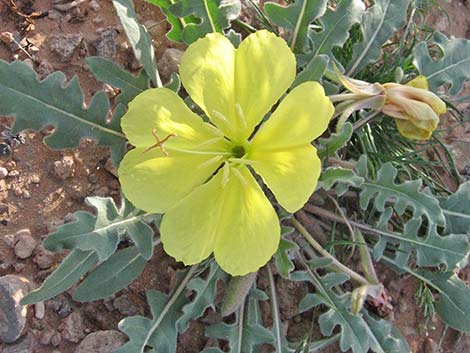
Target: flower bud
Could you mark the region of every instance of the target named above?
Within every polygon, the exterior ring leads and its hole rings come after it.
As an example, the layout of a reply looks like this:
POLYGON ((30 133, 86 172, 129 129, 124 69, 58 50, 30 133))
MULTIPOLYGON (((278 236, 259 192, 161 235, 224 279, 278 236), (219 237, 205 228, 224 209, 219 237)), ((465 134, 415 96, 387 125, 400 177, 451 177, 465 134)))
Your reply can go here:
POLYGON ((439 122, 439 116, 446 112, 446 106, 444 102, 433 93, 427 90, 428 86, 426 77, 419 76, 405 85, 390 83, 384 84, 386 98, 384 107, 382 108, 382 112, 387 115, 395 118, 398 130, 404 136, 411 139, 429 139, 439 122))

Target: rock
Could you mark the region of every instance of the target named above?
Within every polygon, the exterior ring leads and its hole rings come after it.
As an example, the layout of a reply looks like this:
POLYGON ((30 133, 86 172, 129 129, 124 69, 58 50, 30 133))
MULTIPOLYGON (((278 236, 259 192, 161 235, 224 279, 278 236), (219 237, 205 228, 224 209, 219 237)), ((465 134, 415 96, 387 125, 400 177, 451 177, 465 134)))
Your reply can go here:
POLYGON ((109 188, 106 186, 102 186, 95 190, 95 195, 101 197, 105 197, 109 195, 109 188))
POLYGON ((59 329, 62 333, 62 337, 66 340, 73 343, 77 343, 81 341, 85 337, 83 320, 81 316, 78 312, 73 312, 66 317, 59 327, 59 329))
POLYGON ((6 168, 2 167, 0 167, 0 179, 4 179, 8 174, 8 170, 6 168))
POLYGON ((45 304, 47 308, 52 310, 59 315, 59 316, 64 317, 70 314, 72 310, 69 302, 64 296, 61 296, 48 300, 45 304))
POLYGON ((35 184, 39 184, 41 180, 40 181, 40 176, 37 174, 32 174, 30 177, 30 183, 35 184))
POLYGON ((69 62, 71 59, 75 50, 79 47, 84 37, 80 34, 61 34, 59 35, 55 35, 50 37, 49 41, 50 48, 52 52, 56 54, 59 58, 61 62, 69 62))
POLYGON ((42 320, 45 316, 45 306, 44 302, 39 302, 34 305, 35 311, 35 316, 38 320, 42 320))
POLYGON ((169 79, 172 73, 177 72, 183 54, 182 50, 174 48, 167 48, 164 52, 159 62, 159 69, 160 73, 164 78, 169 79))
POLYGON ((57 161, 53 162, 53 174, 58 178, 62 180, 68 179, 69 178, 73 176, 75 169, 75 165, 73 157, 69 156, 64 156, 62 159, 57 161))
POLYGON ((36 69, 37 74, 38 74, 40 79, 43 79, 54 72, 55 71, 51 64, 46 60, 42 60, 36 69))
POLYGON ((97 1, 95 0, 91 0, 89 3, 89 7, 94 11, 99 11, 101 7, 97 1))
POLYGON ((97 31, 99 37, 94 41, 92 43, 96 50, 96 55, 102 57, 109 58, 113 58, 116 53, 116 41, 118 37, 118 31, 113 27, 108 27, 97 31))
POLYGON ((20 301, 29 291, 28 281, 24 278, 13 275, 7 275, 0 278, 0 341, 11 343, 15 342, 20 336, 24 328, 26 322, 27 306, 20 305, 20 301))
POLYGON ((30 192, 27 190, 23 190, 22 197, 25 199, 30 199, 32 197, 30 192))
POLYGON ((89 334, 85 338, 76 349, 74 353, 111 353, 120 348, 124 344, 126 340, 124 335, 118 331, 112 330, 107 330, 105 331, 99 331, 89 334))
POLYGON ((59 19, 63 18, 63 14, 57 10, 53 9, 50 9, 48 12, 48 16, 47 18, 51 20, 56 21, 61 20, 59 19))
POLYGON ((51 267, 54 264, 55 260, 55 254, 45 249, 42 244, 40 244, 37 249, 34 256, 33 261, 35 263, 42 269, 47 269, 51 267))
POLYGON ((1 353, 34 353, 33 349, 34 343, 32 338, 28 335, 20 340, 14 344, 10 345, 5 345, 1 351, 1 353))
POLYGON ((36 240, 31 236, 29 229, 24 229, 19 231, 15 235, 14 246, 14 250, 15 254, 18 258, 23 259, 27 258, 31 256, 37 244, 36 240))
POLYGON ((128 295, 124 294, 120 296, 115 298, 113 302, 113 307, 119 311, 122 315, 129 316, 136 315, 139 311, 139 310, 132 302, 128 296, 128 295))

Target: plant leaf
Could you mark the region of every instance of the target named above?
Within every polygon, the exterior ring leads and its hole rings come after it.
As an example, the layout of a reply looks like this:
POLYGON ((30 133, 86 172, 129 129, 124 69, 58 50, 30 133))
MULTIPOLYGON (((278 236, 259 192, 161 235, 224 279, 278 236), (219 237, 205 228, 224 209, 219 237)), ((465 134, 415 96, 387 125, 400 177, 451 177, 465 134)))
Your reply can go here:
POLYGON ((466 80, 470 79, 470 39, 458 38, 448 39, 445 35, 439 32, 435 32, 432 38, 432 42, 439 46, 443 53, 443 57, 436 61, 432 59, 429 53, 427 43, 423 42, 418 43, 413 50, 414 58, 414 63, 420 72, 428 78, 429 86, 430 90, 436 92, 438 87, 446 83, 450 83, 449 95, 457 95, 461 90, 466 80))
POLYGON ((264 7, 266 13, 270 20, 277 25, 289 30, 291 33, 290 48, 296 53, 303 53, 308 52, 310 48, 308 36, 310 24, 325 13, 327 2, 326 0, 296 0, 295 3, 287 6, 283 6, 272 2, 267 2, 264 7))
POLYGON ((121 93, 117 96, 116 101, 117 103, 121 103, 126 105, 136 96, 143 91, 149 88, 149 80, 147 75, 143 69, 137 78, 135 76, 121 68, 112 60, 100 57, 88 57, 86 60, 88 66, 98 81, 110 84, 112 86, 120 89, 121 93))
POLYGON ((195 21, 189 17, 183 18, 179 18, 173 15, 169 9, 170 6, 174 4, 174 0, 146 0, 149 2, 159 7, 165 15, 167 19, 171 26, 171 28, 166 34, 168 38, 174 41, 179 42, 183 42, 182 34, 185 24, 189 22, 190 23, 195 21))
POLYGON ((75 291, 73 295, 73 299, 80 302, 88 302, 106 298, 126 287, 140 275, 144 269, 147 262, 138 251, 136 247, 131 247, 117 251, 106 261, 92 271, 75 291))
POLYGON ((319 180, 318 188, 322 188, 328 191, 333 187, 333 185, 337 184, 337 193, 340 197, 348 188, 348 186, 361 187, 364 182, 364 178, 357 175, 353 170, 340 167, 329 167, 323 171, 319 180))
POLYGON ((119 324, 119 329, 129 336, 129 341, 119 349, 115 353, 175 353, 177 341, 177 322, 181 314, 181 309, 189 302, 183 293, 186 286, 194 273, 196 266, 187 271, 184 277, 180 276, 180 280, 174 292, 170 295, 154 290, 147 291, 147 301, 151 309, 152 319, 140 316, 129 317, 122 320, 119 324))
POLYGON ((442 199, 440 203, 446 218, 446 234, 462 234, 466 233, 470 235, 470 182, 467 182, 460 185, 457 191, 446 199, 442 199))
POLYGON ((327 68, 329 60, 327 55, 319 55, 314 57, 310 60, 302 71, 297 75, 292 87, 293 88, 299 85, 304 82, 311 81, 315 81, 320 82, 327 68))
POLYGON ((57 269, 44 281, 40 288, 32 291, 21 301, 23 305, 35 303, 49 299, 67 290, 72 287, 74 283, 78 282, 82 276, 92 268, 98 261, 98 257, 94 251, 87 251, 73 250, 61 263, 57 269))
POLYGON ((352 60, 347 66, 347 76, 352 77, 355 72, 359 71, 372 62, 376 61, 380 58, 382 45, 391 38, 394 33, 405 25, 407 12, 410 0, 376 0, 373 5, 364 13, 361 23, 361 27, 363 34, 363 41, 353 45, 353 55, 352 60))
POLYGON ((275 264, 280 275, 283 277, 288 279, 291 271, 295 268, 295 266, 291 259, 292 255, 291 254, 297 250, 298 246, 296 243, 285 238, 287 235, 293 232, 293 228, 289 227, 281 226, 281 237, 278 249, 276 253, 274 254, 275 264))
POLYGON ((328 9, 324 16, 319 19, 322 25, 322 30, 319 32, 310 31, 310 35, 315 47, 313 54, 315 56, 323 54, 329 56, 330 62, 334 62, 335 60, 332 50, 335 46, 341 48, 349 37, 349 31, 354 24, 360 22, 365 9, 364 3, 360 0, 340 0, 337 5, 335 10, 328 9))
POLYGON ((390 337, 390 325, 384 320, 374 322, 375 327, 373 328, 368 324, 363 315, 353 315, 351 312, 351 294, 338 294, 334 291, 334 287, 344 283, 349 277, 342 273, 330 273, 321 277, 314 272, 308 270, 307 272, 301 271, 296 272, 294 276, 296 280, 308 280, 313 283, 317 291, 315 294, 309 293, 302 301, 299 306, 304 310, 323 304, 329 309, 319 317, 319 323, 322 334, 326 336, 331 336, 338 325, 341 329, 340 347, 342 352, 346 352, 349 348, 355 353, 366 353, 370 350, 380 353, 400 352, 391 348, 396 346, 398 342, 390 337), (309 305, 305 305, 307 301, 309 305))
POLYGON ((445 226, 445 218, 439 204, 438 200, 426 190, 422 190, 422 180, 406 181, 400 184, 394 184, 398 171, 391 163, 386 163, 380 169, 375 180, 370 180, 367 174, 361 175, 361 171, 358 167, 357 171, 360 176, 366 179, 362 186, 362 190, 360 194, 360 206, 364 211, 372 201, 375 208, 380 212, 384 212, 386 205, 393 204, 397 214, 402 215, 408 209, 412 212, 415 218, 425 216, 431 225, 435 224, 441 226, 445 226))
POLYGON ((468 318, 470 314, 470 290, 466 284, 452 271, 446 272, 433 272, 422 270, 417 272, 420 278, 426 282, 431 287, 439 292, 439 301, 435 302, 435 307, 437 312, 443 321, 454 329, 465 332, 470 332, 470 322, 468 318))
POLYGON ((340 132, 333 133, 327 138, 318 138, 318 154, 321 160, 330 156, 334 156, 339 149, 343 148, 346 144, 351 138, 353 133, 353 127, 351 123, 347 122, 342 125, 340 132))
POLYGON ((94 250, 99 257, 100 261, 104 261, 114 253, 122 236, 126 234, 130 236, 145 259, 150 259, 153 251, 152 243, 153 239, 153 231, 151 227, 143 221, 153 216, 133 208, 127 201, 123 201, 120 209, 117 208, 112 198, 89 197, 85 200, 89 205, 96 209, 96 216, 84 211, 79 211, 74 214, 76 221, 64 225, 58 228, 56 232, 48 236, 44 242, 44 247, 51 251, 58 252, 64 249, 79 249, 85 251, 94 250))
POLYGON ((140 23, 135 12, 132 0, 112 0, 117 14, 136 57, 141 64, 148 76, 155 86, 162 87, 162 83, 158 73, 154 49, 151 38, 145 27, 140 23))
POLYGON ((223 322, 206 327, 206 336, 209 337, 227 340, 230 348, 230 353, 253 353, 255 348, 262 344, 274 342, 274 337, 269 330, 262 326, 260 316, 258 300, 267 300, 266 294, 256 289, 252 290, 247 300, 247 305, 242 305, 237 314, 236 322, 232 324, 227 324, 223 322))
POLYGON ((187 285, 187 289, 194 291, 194 298, 182 308, 182 314, 178 320, 178 331, 182 333, 186 331, 190 321, 198 318, 202 316, 207 308, 211 308, 215 310, 214 302, 216 293, 216 287, 218 280, 226 277, 225 274, 214 261, 210 264, 209 273, 205 279, 198 277, 193 278, 187 285))
POLYGON ((189 16, 193 16, 199 20, 199 23, 191 22, 185 24, 182 33, 182 38, 185 43, 190 44, 208 33, 215 32, 223 33, 230 25, 230 21, 234 20, 239 16, 241 9, 241 5, 240 0, 179 0, 169 7, 169 11, 175 16, 179 18, 186 18, 189 16))
POLYGON ((108 123, 106 119, 109 108, 109 101, 105 91, 100 91, 94 95, 88 107, 84 109, 83 94, 76 77, 66 84, 66 76, 61 72, 56 72, 50 75, 46 79, 39 81, 34 71, 22 62, 14 62, 10 64, 0 59, 0 115, 11 115, 16 117, 12 127, 12 133, 15 134, 23 130, 30 129, 38 131, 47 126, 54 126, 55 131, 44 139, 44 143, 52 149, 61 149, 77 147, 82 139, 89 138, 94 140, 100 145, 110 147, 113 154, 121 154, 127 140, 121 131, 119 119, 113 119, 108 123))

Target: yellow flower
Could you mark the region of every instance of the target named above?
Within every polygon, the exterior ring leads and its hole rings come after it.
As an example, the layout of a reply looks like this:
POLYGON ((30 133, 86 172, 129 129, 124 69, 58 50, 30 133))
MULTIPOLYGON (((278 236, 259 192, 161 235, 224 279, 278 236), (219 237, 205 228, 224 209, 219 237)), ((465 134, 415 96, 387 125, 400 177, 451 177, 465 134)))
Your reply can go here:
POLYGON ((404 136, 411 139, 429 139, 439 123, 439 115, 446 113, 446 104, 432 92, 428 91, 428 83, 426 77, 419 76, 404 85, 389 83, 384 84, 386 99, 382 112, 387 115, 394 117, 399 131, 404 136))
POLYGON ((333 106, 319 83, 307 82, 293 89, 282 101, 266 122, 258 128, 263 118, 284 94, 293 82, 296 72, 295 57, 283 40, 266 31, 259 31, 247 37, 236 50, 227 38, 219 34, 210 34, 189 46, 182 59, 180 70, 183 85, 193 100, 207 115, 209 122, 205 122, 188 108, 179 96, 165 88, 150 89, 140 94, 131 102, 122 122, 123 131, 135 148, 126 154, 119 169, 119 176, 124 194, 136 207, 152 213, 164 213, 160 229, 162 242, 166 252, 187 265, 198 263, 214 253, 215 259, 224 270, 233 275, 242 275, 255 271, 266 263, 277 249, 280 237, 280 227, 276 212, 252 174, 252 170, 261 177, 283 207, 290 212, 295 212, 303 206, 315 188, 321 169, 320 161, 311 142, 325 131, 333 112, 333 106))

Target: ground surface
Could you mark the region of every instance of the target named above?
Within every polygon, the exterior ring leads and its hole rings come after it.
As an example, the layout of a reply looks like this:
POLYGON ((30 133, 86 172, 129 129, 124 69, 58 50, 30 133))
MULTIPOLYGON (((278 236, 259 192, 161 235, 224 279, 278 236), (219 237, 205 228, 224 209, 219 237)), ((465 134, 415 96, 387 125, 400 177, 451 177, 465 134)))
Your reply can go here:
MULTIPOLYGON (((0 239, 0 275, 18 274, 39 285, 55 267, 59 258, 44 251, 39 244, 46 234, 69 218, 72 212, 85 208, 84 201, 85 196, 116 196, 120 186, 109 165, 109 151, 84 142, 79 148, 65 151, 51 151, 42 144, 41 140, 47 132, 25 134, 25 143, 14 147, 11 156, 0 157, 0 166, 7 169, 9 175, 0 179, 0 238, 27 228, 38 243, 32 255, 24 259, 19 259, 10 245, 0 239)), ((18 5, 49 14, 34 21, 35 28, 23 36, 18 33, 23 21, 7 6, 8 1, 0 2, 0 32, 12 32, 18 42, 26 38, 33 48, 36 69, 42 77, 56 70, 61 70, 70 78, 77 74, 87 98, 102 87, 85 67, 85 58, 100 51, 116 60, 128 69, 138 71, 138 66, 130 51, 121 28, 117 21, 110 0, 85 0, 77 7, 61 12, 55 10, 51 0, 36 0, 33 4, 19 0, 18 5), (61 43, 57 36, 69 39, 69 44, 61 43)), ((31 340, 33 349, 27 352, 44 353, 76 353, 77 346, 88 333, 100 330, 115 330, 123 314, 130 315, 147 312, 143 294, 144 288, 169 289, 179 265, 164 255, 160 249, 138 281, 109 301, 87 304, 73 303, 67 293, 47 302, 43 318, 39 308, 30 308, 24 339, 31 340)), ((423 317, 415 301, 416 283, 412 278, 396 276, 384 269, 382 278, 393 300, 396 324, 407 338, 414 352, 429 353, 437 352, 434 346, 441 336, 442 328, 438 320, 431 320, 425 327, 423 317)), ((298 315, 296 306, 305 290, 302 285, 278 280, 283 319, 288 319, 287 334, 293 339, 302 337, 310 328, 310 315, 298 315)), ((142 1, 135 1, 143 23, 153 27, 151 31, 159 59, 165 56, 161 63, 165 79, 174 67, 165 52, 169 47, 179 47, 165 38, 166 25, 158 9, 142 1)), ((437 15, 428 19, 438 29, 460 37, 470 37, 470 1, 464 0, 444 4, 450 16, 437 15)), ((209 315, 205 320, 191 324, 190 330, 180 338, 179 352, 200 352, 208 342, 203 335, 205 324, 217 319, 217 315, 209 315)), ((468 125, 452 130, 447 139, 454 142, 455 152, 459 157, 459 167, 463 174, 470 155, 468 125)), ((441 352, 463 353, 470 352, 469 345, 465 337, 460 340, 456 332, 448 329, 441 352)), ((24 60, 28 57, 5 43, 0 42, 0 59, 10 61, 16 58, 24 60)), ((0 132, 6 130, 12 120, 0 116, 0 132)), ((0 344, 0 353, 9 351, 6 345, 0 344)), ((330 348, 327 352, 339 352, 338 348, 330 348)), ((260 275, 260 285, 266 282, 260 275)))

